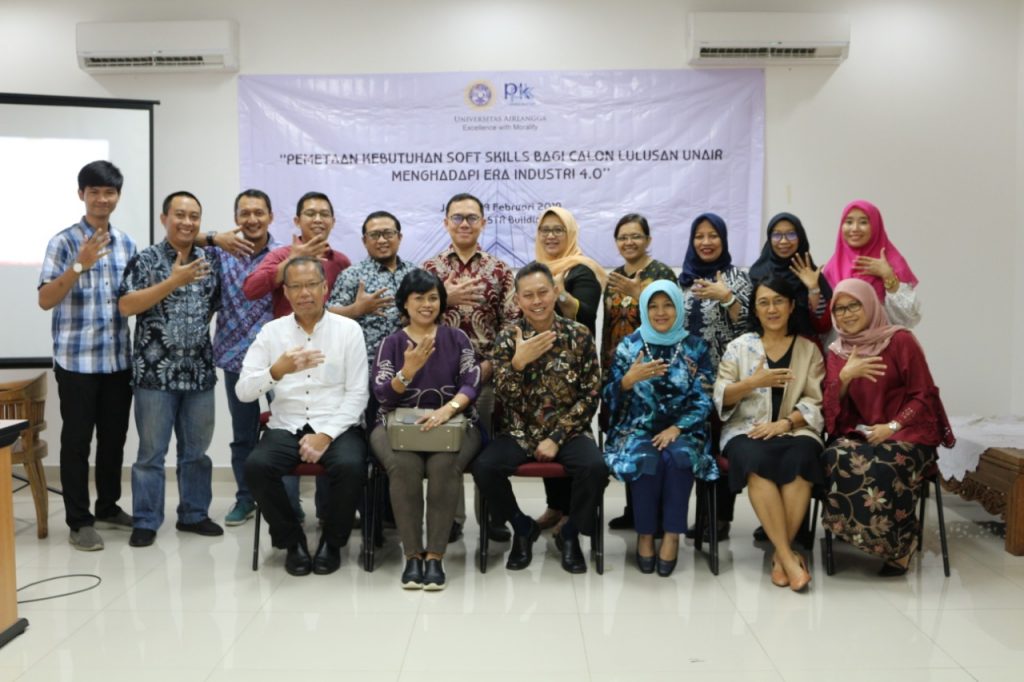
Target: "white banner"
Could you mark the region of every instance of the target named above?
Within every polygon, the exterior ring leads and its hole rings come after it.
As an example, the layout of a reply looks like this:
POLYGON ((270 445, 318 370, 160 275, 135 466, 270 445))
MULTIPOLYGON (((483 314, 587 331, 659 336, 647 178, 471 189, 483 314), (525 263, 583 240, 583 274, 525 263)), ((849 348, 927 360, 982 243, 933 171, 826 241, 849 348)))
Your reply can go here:
POLYGON ((442 225, 445 201, 456 192, 470 192, 483 200, 488 223, 481 240, 483 248, 519 266, 533 259, 536 225, 545 206, 562 205, 578 218, 582 250, 606 266, 622 264, 611 233, 622 214, 643 213, 651 223, 654 256, 676 268, 682 263, 691 219, 706 210, 720 214, 730 226, 730 247, 735 263, 748 266, 759 254, 764 157, 764 76, 761 70, 666 70, 658 71, 445 73, 336 76, 239 76, 241 186, 266 190, 275 204, 274 236, 290 244, 295 201, 308 190, 322 191, 332 199, 338 221, 330 241, 355 262, 365 257, 359 231, 363 220, 373 210, 389 210, 401 220, 404 234, 400 255, 418 263, 440 252, 450 242, 442 225))

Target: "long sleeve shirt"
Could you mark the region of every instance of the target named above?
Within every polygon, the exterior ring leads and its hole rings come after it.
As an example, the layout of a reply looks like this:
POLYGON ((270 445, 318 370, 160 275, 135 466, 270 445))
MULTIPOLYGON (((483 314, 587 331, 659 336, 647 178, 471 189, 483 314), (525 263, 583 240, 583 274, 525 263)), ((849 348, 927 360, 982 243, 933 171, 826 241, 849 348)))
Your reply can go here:
POLYGON ((511 364, 515 351, 515 329, 519 328, 526 339, 537 334, 526 320, 518 320, 501 331, 494 344, 495 384, 496 397, 502 401, 504 412, 500 433, 511 435, 529 455, 543 439, 552 439, 559 447, 577 434, 592 437, 590 423, 596 411, 600 394, 601 372, 593 337, 585 325, 556 316, 551 328, 556 335, 553 347, 519 372, 511 364))
POLYGON ((358 324, 347 318, 325 312, 310 335, 297 323, 293 314, 266 323, 245 355, 235 395, 243 402, 252 402, 270 390, 274 391, 269 428, 298 432, 307 424, 316 432, 336 438, 350 428, 359 424, 369 398, 368 364, 362 333, 358 324), (324 362, 318 366, 285 375, 275 382, 269 369, 284 352, 298 347, 321 350, 325 356, 324 362))
MULTIPOLYGON (((277 280, 277 269, 281 263, 289 259, 292 246, 283 246, 268 253, 245 279, 241 289, 249 300, 256 300, 268 294, 272 295, 273 314, 276 319, 292 313, 291 305, 284 295, 283 286, 277 280)), ((327 249, 321 262, 325 271, 328 293, 332 290, 335 282, 340 273, 350 265, 350 261, 343 253, 327 249)))

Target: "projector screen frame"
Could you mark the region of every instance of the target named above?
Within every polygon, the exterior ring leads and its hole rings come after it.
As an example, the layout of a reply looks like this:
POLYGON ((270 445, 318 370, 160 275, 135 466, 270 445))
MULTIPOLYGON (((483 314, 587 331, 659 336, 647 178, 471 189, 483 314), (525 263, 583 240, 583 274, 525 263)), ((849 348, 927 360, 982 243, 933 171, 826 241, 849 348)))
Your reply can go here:
MULTIPOLYGON (((144 100, 109 98, 10 93, 0 92, 0 104, 12 104, 119 109, 148 110, 149 116, 149 208, 148 212, 150 245, 154 242, 154 210, 155 206, 154 187, 154 107, 161 103, 157 100, 144 100)), ((52 355, 42 357, 0 358, 0 369, 48 369, 53 367, 52 355)))

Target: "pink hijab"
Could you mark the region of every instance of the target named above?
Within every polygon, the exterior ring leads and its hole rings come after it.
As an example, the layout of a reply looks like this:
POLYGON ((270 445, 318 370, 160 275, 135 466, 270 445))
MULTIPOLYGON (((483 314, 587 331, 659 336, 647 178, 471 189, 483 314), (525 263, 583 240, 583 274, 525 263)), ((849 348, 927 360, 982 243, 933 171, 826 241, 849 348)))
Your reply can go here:
POLYGON ((847 294, 861 303, 869 321, 867 327, 855 334, 845 334, 832 313, 833 326, 839 337, 828 347, 831 351, 844 358, 848 358, 852 351, 856 348, 859 356, 877 356, 888 346, 893 335, 906 327, 890 324, 881 302, 870 285, 863 280, 850 278, 841 281, 835 285, 830 306, 830 311, 841 294, 847 294))
POLYGON ((834 289, 839 281, 851 278, 857 278, 868 282, 874 289, 880 300, 884 300, 886 293, 883 281, 876 276, 856 274, 854 268, 857 258, 863 256, 881 258, 882 248, 886 251, 886 258, 900 282, 906 282, 913 286, 917 286, 918 280, 897 248, 888 238, 881 215, 877 207, 868 201, 856 200, 844 207, 837 237, 834 254, 822 270, 827 281, 834 289), (868 217, 871 227, 871 233, 868 243, 858 248, 849 246, 843 236, 842 227, 849 212, 855 208, 863 211, 868 217))

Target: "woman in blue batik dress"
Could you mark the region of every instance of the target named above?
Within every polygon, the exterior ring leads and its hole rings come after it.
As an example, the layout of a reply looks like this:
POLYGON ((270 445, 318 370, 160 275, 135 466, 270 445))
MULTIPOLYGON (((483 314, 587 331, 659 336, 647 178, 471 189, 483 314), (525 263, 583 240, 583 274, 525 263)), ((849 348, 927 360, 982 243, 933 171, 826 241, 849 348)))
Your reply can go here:
POLYGON ((604 457, 612 473, 630 487, 633 498, 635 526, 637 533, 636 561, 641 572, 670 576, 676 565, 680 534, 686 532, 688 503, 694 477, 713 480, 719 475, 708 444, 706 421, 712 408, 711 391, 714 376, 706 342, 683 329, 683 294, 675 282, 657 281, 647 285, 640 298, 641 328, 624 338, 617 347, 602 395, 612 417, 604 457), (656 555, 655 540, 659 511, 663 513, 664 537, 656 555))

